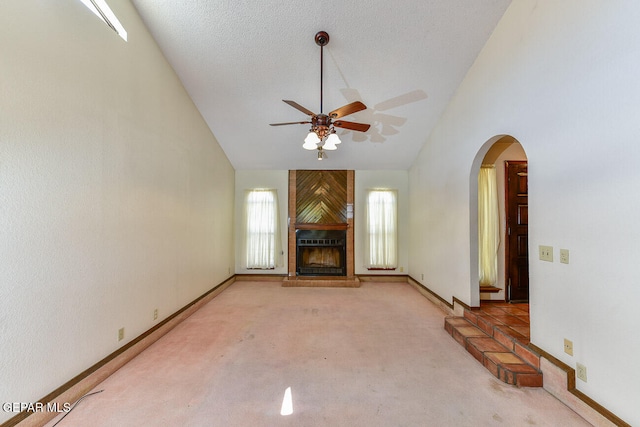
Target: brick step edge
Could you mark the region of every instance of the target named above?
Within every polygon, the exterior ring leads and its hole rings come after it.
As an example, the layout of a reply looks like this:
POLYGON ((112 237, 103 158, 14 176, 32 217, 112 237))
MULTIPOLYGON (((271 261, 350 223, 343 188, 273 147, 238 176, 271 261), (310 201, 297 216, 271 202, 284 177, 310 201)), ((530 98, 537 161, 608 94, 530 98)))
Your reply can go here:
POLYGON ((540 368, 540 356, 537 352, 504 331, 500 325, 494 325, 477 315, 473 311, 465 310, 464 313, 464 318, 479 328, 489 336, 493 338, 505 347, 526 361, 530 365, 539 370, 540 368))
POLYGON ((534 367, 523 358, 486 333, 467 319, 462 317, 445 317, 445 330, 477 360, 497 378, 506 383, 520 387, 542 387, 543 380, 541 371, 539 369, 539 356, 538 360, 538 367, 534 367), (481 348, 485 348, 484 352, 481 348))

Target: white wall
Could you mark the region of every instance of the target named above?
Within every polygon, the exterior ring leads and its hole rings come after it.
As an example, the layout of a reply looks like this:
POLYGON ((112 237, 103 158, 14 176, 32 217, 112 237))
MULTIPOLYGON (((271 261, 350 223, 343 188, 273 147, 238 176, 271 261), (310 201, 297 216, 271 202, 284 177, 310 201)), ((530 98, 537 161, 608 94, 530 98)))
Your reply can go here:
POLYGON ((235 177, 235 210, 236 214, 235 237, 236 258, 235 270, 236 274, 272 274, 287 275, 288 271, 288 203, 289 181, 289 172, 285 170, 275 170, 271 171, 265 170, 237 170, 235 177), (243 240, 245 236, 243 228, 243 219, 245 191, 258 188, 277 190, 280 216, 280 230, 282 249, 281 264, 272 270, 254 270, 246 268, 246 258, 244 252, 243 240))
MULTIPOLYGON (((109 2, 130 35, 126 43, 78 1, 52 2, 24 0, 2 2, 0 21, 0 260, 0 402, 34 402, 153 326, 153 310, 158 308, 160 321, 227 278, 234 263, 233 228, 234 171, 170 67, 143 26, 132 6, 126 1, 109 2), (125 340, 118 342, 117 331, 124 326, 125 340)), ((0 423, 14 415, 0 411, 0 423)))
POLYGON ((408 251, 409 227, 408 229, 409 207, 408 171, 374 170, 357 170, 355 174, 354 213, 354 253, 355 273, 361 275, 407 275, 409 258, 408 251), (367 270, 365 265, 366 213, 366 191, 375 188, 394 189, 398 191, 398 267, 395 271, 385 271, 367 270))
POLYGON ((512 3, 410 170, 411 228, 422 232, 410 235, 410 272, 446 300, 456 297, 468 303, 472 301, 471 284, 478 281, 470 264, 470 172, 476 155, 492 137, 505 134, 514 136, 522 144, 529 160, 529 227, 532 342, 571 366, 579 362, 588 368, 588 382, 577 381, 577 388, 631 424, 640 424, 637 399, 640 394, 640 372, 635 367, 640 357, 640 337, 635 329, 640 322, 638 278, 640 274, 640 222, 636 221, 640 206, 640 155, 638 113, 640 102, 640 33, 636 24, 640 19, 640 3, 629 1, 603 2, 598 0, 522 1, 512 3), (542 262, 536 258, 538 245, 553 245, 555 262, 542 262), (570 249, 570 265, 557 262, 559 248, 570 249), (574 357, 563 353, 563 337, 574 342, 574 357))

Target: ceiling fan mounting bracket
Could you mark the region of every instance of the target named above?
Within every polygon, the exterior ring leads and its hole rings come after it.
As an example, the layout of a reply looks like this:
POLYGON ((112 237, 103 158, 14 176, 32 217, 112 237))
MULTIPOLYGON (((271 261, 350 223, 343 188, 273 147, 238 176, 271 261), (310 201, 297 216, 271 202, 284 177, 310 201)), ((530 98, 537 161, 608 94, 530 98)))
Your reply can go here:
POLYGON ((323 31, 319 31, 315 36, 315 40, 316 44, 322 47, 322 46, 326 46, 329 42, 329 36, 327 32, 323 31))

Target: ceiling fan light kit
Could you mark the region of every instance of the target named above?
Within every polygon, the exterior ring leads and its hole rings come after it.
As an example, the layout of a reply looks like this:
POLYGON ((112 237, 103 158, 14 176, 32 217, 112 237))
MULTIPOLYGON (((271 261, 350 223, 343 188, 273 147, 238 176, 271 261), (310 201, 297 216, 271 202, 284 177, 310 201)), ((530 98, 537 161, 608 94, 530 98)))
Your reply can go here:
POLYGON ((309 150, 318 150, 318 161, 326 158, 325 150, 336 150, 341 141, 335 131, 335 127, 362 132, 366 132, 371 126, 366 124, 345 121, 336 119, 361 111, 367 108, 362 102, 356 101, 334 110, 327 114, 323 114, 323 48, 329 41, 329 35, 324 31, 320 31, 315 36, 315 43, 320 46, 320 113, 316 114, 293 101, 289 100, 282 100, 286 103, 300 111, 310 116, 310 121, 292 122, 270 124, 276 126, 296 124, 311 124, 310 131, 304 141, 303 148, 309 150))

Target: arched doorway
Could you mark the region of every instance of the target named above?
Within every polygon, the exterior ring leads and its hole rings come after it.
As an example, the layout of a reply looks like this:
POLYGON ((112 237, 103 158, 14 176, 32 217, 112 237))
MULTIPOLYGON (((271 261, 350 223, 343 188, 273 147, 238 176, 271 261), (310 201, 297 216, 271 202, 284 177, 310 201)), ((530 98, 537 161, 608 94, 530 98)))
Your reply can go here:
POLYGON ((519 141, 510 135, 498 135, 487 141, 478 152, 473 162, 470 174, 470 207, 471 305, 478 307, 481 301, 498 301, 517 302, 528 301, 528 258, 527 225, 528 221, 527 182, 527 159, 525 151, 519 141), (482 241, 479 237, 480 228, 478 218, 482 197, 479 198, 478 179, 482 167, 494 169, 497 199, 498 223, 498 241, 495 251, 495 274, 491 283, 484 282, 481 287, 480 279, 486 277, 481 269, 480 246, 482 241), (509 174, 516 177, 509 178, 509 174))

